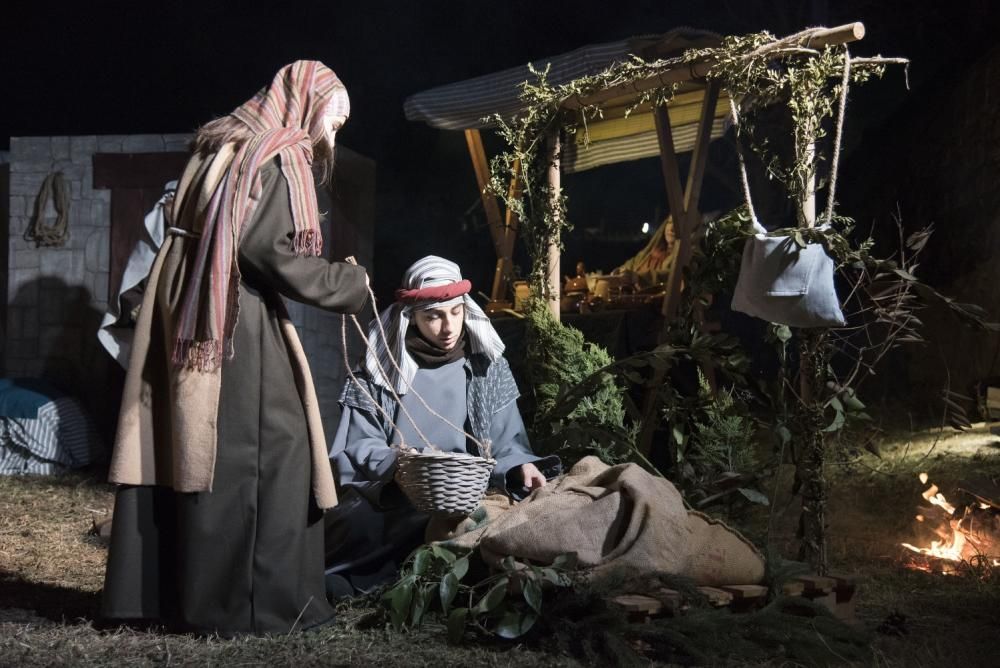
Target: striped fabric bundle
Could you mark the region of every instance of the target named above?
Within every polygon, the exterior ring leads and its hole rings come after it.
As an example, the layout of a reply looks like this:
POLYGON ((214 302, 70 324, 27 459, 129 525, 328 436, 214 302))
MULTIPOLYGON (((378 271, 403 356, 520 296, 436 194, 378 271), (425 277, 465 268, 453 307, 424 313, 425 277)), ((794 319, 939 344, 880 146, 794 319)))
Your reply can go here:
MULTIPOLYGON (((406 394, 419 365, 406 349, 405 340, 413 312, 430 308, 445 307, 460 303, 465 305, 464 327, 473 353, 484 354, 492 363, 500 359, 505 347, 488 317, 469 295, 466 286, 462 285, 463 293, 449 299, 409 299, 395 302, 370 323, 365 365, 370 378, 380 385, 394 389, 398 395, 406 394), (393 365, 393 358, 397 362, 402 374, 393 365)), ((437 256, 426 256, 412 265, 404 274, 401 290, 408 292, 466 283, 457 264, 437 256)))
MULTIPOLYGON (((320 255, 323 246, 312 170, 313 146, 325 137, 324 117, 331 108, 346 116, 350 112, 347 91, 334 72, 318 61, 297 61, 280 69, 272 83, 230 114, 254 131, 254 136, 237 148, 210 198, 204 218, 196 222, 193 231, 201 234, 192 269, 187 278, 179 312, 173 360, 176 365, 210 372, 220 368, 223 354, 230 359, 233 354, 231 338, 238 312, 237 292, 240 278, 235 251, 243 226, 252 219, 261 190, 260 169, 276 156, 280 156, 281 170, 287 181, 294 225, 293 250, 297 255, 320 255)), ((195 204, 203 193, 184 192, 174 209, 179 212, 188 200, 195 204)))
POLYGON ((40 474, 47 475, 63 473, 70 469, 84 467, 96 461, 105 454, 105 448, 91 419, 77 400, 71 397, 57 397, 39 407, 35 417, 19 416, 0 416, 0 475, 40 474))

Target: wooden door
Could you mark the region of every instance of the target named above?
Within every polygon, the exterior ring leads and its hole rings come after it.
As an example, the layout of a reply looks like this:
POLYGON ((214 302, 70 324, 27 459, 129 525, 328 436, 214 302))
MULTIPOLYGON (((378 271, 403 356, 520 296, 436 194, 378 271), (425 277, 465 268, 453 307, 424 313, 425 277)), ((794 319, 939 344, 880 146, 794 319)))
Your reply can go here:
POLYGON ((144 218, 163 194, 165 184, 172 180, 179 179, 189 156, 187 152, 161 152, 157 153, 98 153, 93 155, 94 189, 111 189, 109 276, 108 296, 109 302, 117 297, 126 263, 134 247, 144 233, 144 218))

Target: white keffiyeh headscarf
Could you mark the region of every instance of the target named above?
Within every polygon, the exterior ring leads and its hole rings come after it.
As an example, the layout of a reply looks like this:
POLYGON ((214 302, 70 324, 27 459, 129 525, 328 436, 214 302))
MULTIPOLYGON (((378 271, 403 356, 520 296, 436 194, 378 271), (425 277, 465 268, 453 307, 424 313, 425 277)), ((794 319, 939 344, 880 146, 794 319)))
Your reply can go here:
POLYGON ((365 365, 367 372, 376 383, 394 389, 400 396, 406 393, 419 366, 406 349, 405 340, 413 312, 436 307, 445 307, 460 303, 465 305, 464 328, 473 354, 485 354, 492 363, 500 358, 505 348, 504 344, 481 308, 469 295, 471 284, 462 278, 460 268, 453 262, 437 256, 426 256, 415 263, 405 272, 401 287, 397 292, 397 301, 381 312, 377 320, 371 322, 368 335, 369 346, 366 354, 365 365), (403 374, 398 372, 390 359, 391 352, 403 374))

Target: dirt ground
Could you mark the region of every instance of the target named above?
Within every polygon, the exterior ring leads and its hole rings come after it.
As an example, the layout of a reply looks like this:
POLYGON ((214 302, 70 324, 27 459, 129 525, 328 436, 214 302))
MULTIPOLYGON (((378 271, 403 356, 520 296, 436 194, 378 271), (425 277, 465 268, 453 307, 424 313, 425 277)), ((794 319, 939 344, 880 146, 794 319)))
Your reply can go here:
MULTIPOLYGON (((224 640, 123 629, 97 630, 94 625, 107 548, 89 529, 112 510, 112 489, 91 474, 59 477, 0 478, 0 666, 227 665, 565 666, 579 664, 544 644, 504 643, 447 645, 443 627, 432 623, 414 632, 398 633, 383 628, 359 629, 357 623, 368 611, 357 608, 344 609, 338 622, 321 630, 279 637, 224 640)), ((872 638, 872 653, 865 666, 998 666, 994 645, 1000 625, 1000 573, 941 575, 906 568, 901 542, 927 542, 927 528, 913 521, 925 487, 916 476, 924 470, 944 493, 969 484, 1000 487, 1000 439, 981 429, 963 433, 928 431, 882 439, 878 456, 866 453, 830 466, 830 558, 833 569, 858 578, 857 611, 859 624, 872 638)), ((780 480, 767 483, 779 492, 770 507, 738 517, 738 526, 760 545, 790 556, 798 508, 788 498, 787 470, 780 480)), ((739 657, 732 657, 724 665, 741 665, 739 657)), ((764 665, 794 665, 777 659, 764 665)))

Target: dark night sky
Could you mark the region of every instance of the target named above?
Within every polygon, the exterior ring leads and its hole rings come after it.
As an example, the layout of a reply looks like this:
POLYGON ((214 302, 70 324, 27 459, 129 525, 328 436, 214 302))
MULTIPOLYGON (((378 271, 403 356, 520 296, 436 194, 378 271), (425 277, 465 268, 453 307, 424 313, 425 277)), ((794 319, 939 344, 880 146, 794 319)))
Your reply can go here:
MULTIPOLYGON (((320 0, 256 3, 181 0, 176 2, 116 2, 32 3, 33 7, 4 9, 6 103, 0 106, 0 150, 6 149, 9 136, 188 132, 211 117, 230 111, 268 81, 279 66, 299 58, 321 59, 341 75, 352 96, 352 116, 339 140, 378 162, 377 261, 387 272, 398 274, 400 264, 432 250, 402 241, 417 224, 447 230, 476 199, 475 185, 461 133, 437 131, 403 119, 402 103, 406 96, 430 87, 486 73, 585 45, 684 25, 740 34, 767 28, 781 35, 818 23, 830 25, 863 20, 869 32, 855 53, 910 56, 914 61, 911 76, 914 87, 978 49, 975 38, 999 24, 990 0, 950 3, 928 0, 901 2, 859 0, 796 2, 772 0, 621 2, 582 0, 573 3, 515 0, 488 2, 423 0, 348 2, 320 0)), ((663 197, 654 161, 581 180, 576 215, 584 219, 614 214, 603 209, 605 197, 587 199, 592 185, 633 184, 630 201, 645 200, 638 211, 624 211, 617 202, 613 211, 639 219, 663 197)), ((903 101, 903 87, 896 81, 871 86, 894 89, 860 100, 851 119, 881 120, 903 101)))

